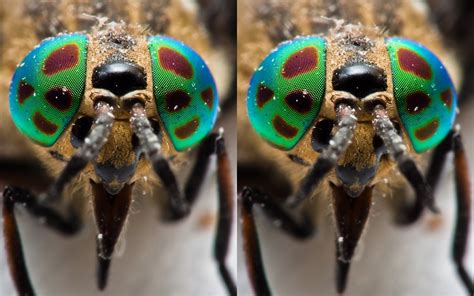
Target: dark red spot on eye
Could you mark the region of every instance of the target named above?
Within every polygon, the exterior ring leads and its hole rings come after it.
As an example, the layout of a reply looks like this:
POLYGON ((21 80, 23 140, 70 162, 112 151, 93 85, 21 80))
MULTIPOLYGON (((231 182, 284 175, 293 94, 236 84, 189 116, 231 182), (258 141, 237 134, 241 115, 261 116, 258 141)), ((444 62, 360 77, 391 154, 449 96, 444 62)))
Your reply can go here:
POLYGON ((285 97, 285 101, 290 108, 299 113, 303 114, 308 112, 311 110, 313 101, 311 96, 308 92, 300 90, 298 90, 289 94, 285 97))
POLYGON ((273 99, 274 94, 273 90, 272 90, 264 85, 262 84, 260 84, 258 89, 257 92, 256 99, 258 107, 262 108, 272 97, 273 99))
POLYGON ((294 77, 310 71, 317 67, 318 59, 318 53, 315 47, 306 47, 290 56, 285 63, 282 70, 282 76, 286 78, 292 78, 294 77))
POLYGON ((446 107, 450 109, 452 105, 452 93, 451 88, 448 88, 448 89, 442 92, 441 94, 441 98, 444 103, 445 103, 446 107))
POLYGON ((70 90, 64 87, 56 87, 51 89, 45 94, 45 98, 48 102, 51 105, 57 109, 61 111, 66 111, 71 107, 72 103, 72 94, 70 90))
POLYGON ((212 110, 214 99, 213 91, 211 87, 208 88, 201 92, 201 98, 208 107, 212 110))
POLYGON ((430 105, 431 101, 430 97, 425 93, 420 91, 418 91, 407 95, 406 100, 406 104, 407 112, 411 114, 416 114, 421 112, 425 109, 430 105))
POLYGON ((163 68, 185 78, 189 79, 193 77, 193 70, 192 66, 189 62, 183 55, 176 51, 172 49, 164 47, 158 49, 158 53, 160 64, 163 68))
POLYGON ((197 118, 195 118, 185 124, 175 129, 175 135, 180 139, 185 139, 191 136, 197 129, 199 125, 199 119, 197 118))
POLYGON ((437 119, 435 119, 424 126, 420 128, 419 128, 415 131, 415 135, 418 140, 423 141, 428 139, 434 135, 437 130, 439 126, 439 120, 437 119))
POLYGON ((399 63, 400 67, 405 71, 412 73, 415 75, 427 80, 430 80, 432 76, 432 72, 431 68, 424 58, 423 58, 415 52, 407 49, 402 48, 397 51, 397 56, 399 63))
POLYGON ((177 90, 166 94, 165 96, 166 102, 166 108, 168 112, 177 112, 187 107, 191 101, 191 98, 189 94, 182 90, 177 90))
POLYGON ((23 104, 24 101, 34 93, 34 89, 33 86, 32 86, 25 81, 22 80, 19 85, 17 94, 18 96, 18 100, 20 104, 23 104))
POLYGON ((278 115, 277 115, 273 118, 272 122, 273 126, 278 133, 286 138, 290 139, 296 136, 298 129, 290 125, 282 118, 278 115))
POLYGON ((47 75, 52 75, 65 70, 72 68, 78 64, 79 58, 79 47, 75 44, 69 44, 54 51, 49 55, 45 61, 43 68, 43 73, 47 75))
POLYGON ((57 125, 51 122, 44 117, 41 113, 37 112, 36 112, 33 117, 33 121, 35 125, 38 129, 39 130, 45 134, 50 135, 54 134, 57 131, 58 127, 57 125))

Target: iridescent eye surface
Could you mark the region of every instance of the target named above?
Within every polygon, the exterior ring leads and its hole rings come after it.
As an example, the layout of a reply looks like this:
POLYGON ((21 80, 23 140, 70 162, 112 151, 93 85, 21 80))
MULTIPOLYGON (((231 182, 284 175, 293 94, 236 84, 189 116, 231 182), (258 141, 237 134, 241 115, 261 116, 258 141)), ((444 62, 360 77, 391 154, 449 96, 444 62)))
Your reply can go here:
POLYGON ((152 64, 153 89, 158 111, 168 135, 177 151, 181 151, 198 143, 211 131, 216 121, 218 104, 218 96, 215 83, 209 69, 203 60, 194 50, 180 42, 171 38, 162 36, 149 37, 148 43, 152 64))
POLYGON ((15 124, 20 131, 32 140, 43 146, 50 146, 54 144, 69 124, 78 110, 84 93, 86 74, 87 45, 88 41, 86 34, 67 34, 45 40, 31 51, 18 66, 11 81, 9 99, 11 115, 15 124))
POLYGON ((284 150, 289 150, 294 147, 309 128, 311 124, 317 116, 324 98, 326 79, 326 43, 323 38, 311 36, 296 39, 281 44, 266 57, 255 72, 251 80, 247 100, 247 109, 250 122, 259 135, 272 144, 284 150))
POLYGON ((400 38, 387 38, 386 42, 391 62, 394 93, 400 118, 415 151, 419 153, 434 147, 442 141, 451 129, 454 122, 457 103, 457 95, 449 74, 441 62, 433 53, 423 46, 412 41, 400 38))

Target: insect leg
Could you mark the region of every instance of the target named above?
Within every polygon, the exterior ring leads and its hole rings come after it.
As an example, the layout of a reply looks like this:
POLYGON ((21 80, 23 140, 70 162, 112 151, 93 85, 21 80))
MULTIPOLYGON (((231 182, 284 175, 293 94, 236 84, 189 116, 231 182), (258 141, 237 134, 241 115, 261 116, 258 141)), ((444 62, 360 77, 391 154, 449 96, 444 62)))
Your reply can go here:
POLYGON ((22 246, 21 238, 15 216, 14 208, 15 204, 23 205, 31 215, 44 220, 44 223, 51 228, 65 235, 72 235, 78 232, 82 226, 82 222, 79 215, 70 206, 67 218, 63 217, 54 209, 41 203, 35 195, 26 190, 15 187, 6 187, 3 193, 3 229, 5 241, 5 246, 10 273, 12 277, 19 295, 34 295, 34 291, 30 280, 25 262, 22 246))
POLYGON ((252 287, 255 295, 271 295, 270 287, 267 280, 261 253, 259 240, 256 226, 252 211, 253 203, 254 201, 251 196, 252 193, 249 188, 244 188, 240 195, 241 209, 241 214, 242 232, 244 255, 245 257, 247 270, 252 287))
POLYGON ((50 186, 45 199, 48 200, 57 200, 61 195, 65 186, 84 169, 89 162, 97 156, 100 150, 107 141, 109 135, 111 130, 114 118, 112 114, 113 108, 107 103, 102 101, 98 101, 95 106, 95 110, 97 114, 94 126, 85 140, 83 146, 78 149, 68 162, 54 183, 50 186))
POLYGON ((458 273, 463 283, 467 290, 469 295, 474 295, 474 283, 468 274, 464 265, 463 260, 465 254, 468 241, 469 232, 469 228, 472 212, 472 203, 470 177, 468 166, 468 162, 463 145, 460 133, 456 132, 453 137, 454 162, 455 168, 455 176, 457 204, 457 215, 454 239, 452 249, 452 255, 457 268, 458 273))
POLYGON ((230 238, 233 213, 233 191, 230 170, 230 166, 227 155, 222 134, 211 134, 203 141, 199 149, 197 160, 186 183, 183 195, 179 188, 176 178, 166 159, 162 157, 160 151, 161 147, 158 138, 153 132, 150 123, 146 117, 144 106, 140 103, 136 103, 132 108, 132 126, 147 156, 152 163, 155 173, 159 176, 168 192, 170 203, 171 219, 177 219, 182 218, 188 214, 192 205, 196 198, 205 176, 208 169, 209 162, 211 154, 217 154, 219 215, 214 247, 214 255, 218 264, 220 274, 230 295, 236 295, 236 287, 234 282, 225 263, 230 238))
POLYGON ((96 105, 96 110, 98 114, 95 125, 86 139, 85 144, 76 152, 55 181, 49 187, 48 191, 37 196, 33 194, 29 191, 18 187, 6 187, 3 193, 3 202, 4 230, 6 247, 10 270, 16 286, 20 294, 34 294, 24 260, 18 228, 14 213, 14 204, 17 203, 23 204, 30 213, 34 216, 43 218, 48 226, 64 234, 75 234, 80 228, 81 224, 77 214, 70 208, 69 218, 64 218, 48 205, 59 200, 65 186, 87 165, 88 161, 94 158, 106 141, 112 125, 113 117, 111 114, 111 106, 106 103, 100 103, 96 105))
MULTIPOLYGON (((237 295, 236 286, 225 263, 225 261, 228 251, 233 220, 234 204, 234 189, 232 180, 230 164, 222 135, 219 135, 216 140, 214 147, 216 147, 217 161, 218 194, 219 202, 218 217, 219 217, 214 244, 214 256, 218 264, 219 271, 230 295, 237 295)), ((189 181, 192 180, 192 175, 189 181)))
POLYGON ((136 103, 132 106, 131 113, 131 121, 132 127, 139 140, 143 150, 151 163, 154 171, 162 181, 163 185, 167 191, 169 199, 170 215, 170 220, 177 220, 189 214, 189 204, 179 189, 176 178, 167 160, 161 155, 161 145, 159 141, 158 136, 154 133, 150 123, 146 115, 144 107, 142 103, 136 103))
POLYGON ((236 295, 236 287, 225 263, 230 239, 231 229, 233 219, 234 201, 234 189, 232 183, 232 177, 230 171, 231 170, 223 136, 215 133, 204 139, 199 148, 197 158, 190 175, 185 185, 185 198, 191 208, 197 197, 205 176, 208 170, 210 158, 212 154, 217 154, 217 171, 218 193, 218 221, 214 243, 214 256, 218 264, 220 274, 227 288, 230 295, 236 295))
POLYGON ((336 247, 337 262, 336 269, 336 287, 339 294, 343 293, 346 287, 351 260, 358 242, 366 223, 371 206, 372 194, 372 187, 366 187, 359 197, 355 198, 348 195, 343 188, 331 184, 332 191, 333 205, 337 230, 336 247))
POLYGON ((303 215, 303 219, 298 220, 294 217, 281 205, 274 199, 258 190, 248 187, 244 187, 241 192, 239 197, 239 201, 241 205, 241 218, 244 253, 246 260, 246 264, 250 281, 256 295, 270 295, 271 293, 265 273, 263 262, 261 255, 260 247, 257 230, 252 211, 254 204, 259 205, 270 218, 274 221, 288 234, 296 238, 302 239, 309 238, 314 232, 314 227, 311 219, 307 216, 303 215))
POLYGON ((406 152, 407 149, 389 118, 386 109, 381 105, 376 105, 373 111, 374 118, 373 122, 376 134, 382 139, 393 159, 397 162, 399 171, 403 174, 414 190, 416 194, 416 199, 423 201, 423 205, 427 206, 431 211, 435 213, 439 212, 435 205, 432 189, 425 179, 413 160, 406 152))
POLYGON ((336 107, 337 125, 339 129, 331 140, 329 145, 318 157, 315 163, 300 183, 298 190, 295 195, 288 199, 288 204, 290 207, 294 207, 302 201, 310 196, 310 194, 323 178, 335 165, 340 157, 346 150, 350 143, 357 123, 357 119, 354 115, 355 111, 352 107, 344 103, 340 103, 336 107))
POLYGON ((27 160, 16 158, 12 159, 4 158, 0 158, 0 185, 22 186, 26 186, 32 190, 37 191, 41 191, 46 190, 53 181, 51 177, 40 172, 44 169, 38 161, 33 159, 31 160, 27 160))
POLYGON ((218 136, 215 132, 204 139, 198 150, 197 155, 196 161, 194 165, 187 181, 185 185, 185 197, 190 206, 192 205, 196 199, 209 167, 210 156, 216 152, 216 143, 218 136))
MULTIPOLYGON (((426 175, 426 181, 434 192, 437 186, 442 171, 446 162, 446 158, 447 154, 452 150, 453 132, 450 132, 446 137, 434 150, 430 160, 426 175)), ((407 225, 416 222, 421 215, 424 205, 423 200, 419 198, 419 195, 415 195, 415 200, 413 204, 405 204, 400 207, 397 214, 396 218, 396 222, 401 225, 407 225)))

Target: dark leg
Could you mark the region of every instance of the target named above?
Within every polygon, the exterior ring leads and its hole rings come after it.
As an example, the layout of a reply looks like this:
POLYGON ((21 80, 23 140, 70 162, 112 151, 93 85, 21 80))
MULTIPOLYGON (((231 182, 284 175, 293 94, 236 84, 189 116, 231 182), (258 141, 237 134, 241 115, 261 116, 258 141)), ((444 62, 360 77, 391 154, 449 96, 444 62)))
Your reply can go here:
POLYGON ((14 211, 15 204, 23 205, 32 216, 39 218, 44 219, 46 225, 59 232, 65 235, 72 235, 78 232, 82 225, 80 218, 71 208, 67 217, 63 217, 52 208, 38 202, 37 197, 28 191, 13 187, 6 187, 3 193, 3 227, 5 242, 6 253, 10 272, 16 287, 17 291, 20 295, 34 295, 34 291, 30 281, 23 253, 21 239, 19 233, 14 211))
POLYGON ((0 159, 0 185, 2 188, 7 185, 14 186, 24 186, 35 191, 45 191, 54 180, 46 174, 37 173, 44 171, 44 167, 40 164, 38 160, 28 160, 17 158, 13 159, 0 159))
POLYGON ((84 142, 83 146, 79 149, 74 154, 63 169, 57 179, 50 184, 47 191, 37 196, 27 190, 16 187, 6 187, 3 193, 3 201, 4 231, 7 254, 7 258, 12 276, 19 294, 23 295, 25 294, 30 295, 34 294, 33 288, 29 279, 28 272, 25 263, 19 234, 14 212, 14 206, 16 203, 21 204, 27 209, 29 213, 36 217, 44 219, 46 225, 66 235, 71 235, 76 233, 81 227, 81 222, 78 215, 73 211, 72 206, 69 208, 68 217, 64 218, 53 209, 50 205, 60 200, 65 186, 84 169, 87 164, 91 159, 95 158, 106 141, 111 129, 113 121, 113 117, 111 114, 112 109, 110 105, 104 102, 100 102, 94 106, 97 116, 94 126, 84 142))
POLYGON ((233 186, 230 164, 225 146, 224 140, 222 137, 218 137, 215 144, 217 157, 217 162, 218 194, 219 200, 218 217, 219 217, 214 244, 214 256, 216 261, 217 261, 220 274, 227 288, 230 295, 237 295, 237 292, 235 284, 227 267, 225 261, 227 256, 233 221, 235 188, 233 186))
MULTIPOLYGON (((467 242, 469 234, 469 226, 471 218, 472 203, 471 192, 471 188, 467 157, 466 157, 460 134, 457 132, 451 131, 439 146, 434 151, 428 171, 427 176, 427 180, 433 189, 436 187, 446 159, 447 154, 452 150, 454 151, 455 178, 457 203, 457 216, 452 252, 453 259, 456 265, 459 276, 470 295, 474 295, 474 284, 467 273, 463 263, 463 259, 466 251, 467 242)), ((412 216, 408 218, 415 219, 419 217, 412 216)))
POLYGON ((461 135, 457 132, 453 138, 453 145, 454 155, 456 192, 457 200, 457 215, 452 252, 453 259, 456 265, 458 273, 469 295, 474 295, 474 283, 468 274, 464 265, 463 260, 466 250, 469 234, 469 228, 472 212, 472 204, 471 191, 470 176, 468 166, 468 162, 462 142, 461 135))
POLYGON ((195 163, 185 184, 183 197, 174 174, 165 158, 159 158, 154 164, 155 171, 161 179, 163 184, 167 189, 169 201, 166 205, 168 208, 163 212, 168 213, 164 218, 171 221, 178 220, 184 217, 188 214, 198 195, 204 180, 208 171, 211 156, 216 153, 219 141, 223 143, 223 139, 217 134, 213 133, 203 140, 198 149, 195 163))
POLYGON ((336 249, 337 258, 336 273, 336 287, 339 294, 343 293, 346 287, 350 265, 354 252, 366 223, 371 206, 372 194, 372 187, 367 187, 356 199, 347 195, 343 188, 331 184, 335 219, 337 228, 336 249))
MULTIPOLYGON (((232 183, 231 168, 225 146, 223 135, 211 134, 204 140, 199 148, 197 158, 190 175, 186 183, 184 193, 184 199, 189 210, 196 199, 209 167, 210 155, 217 154, 217 170, 218 192, 219 203, 218 208, 218 220, 214 245, 214 257, 217 262, 220 275, 228 291, 229 295, 237 295, 236 287, 225 262, 228 251, 233 220, 234 200, 234 189, 232 183)), ((178 190, 175 196, 170 196, 171 201, 181 194, 178 190)), ((171 207, 172 215, 176 213, 171 207)), ((170 169, 170 173, 174 176, 173 172, 170 169)), ((182 218, 178 217, 174 216, 174 218, 182 218)))
MULTIPOLYGON (((435 149, 431 157, 429 166, 427 170, 426 177, 427 182, 434 192, 438 184, 439 179, 443 169, 446 162, 446 158, 447 154, 451 151, 452 147, 452 142, 453 132, 450 132, 446 137, 435 149)), ((411 224, 417 221, 421 215, 424 206, 423 201, 419 196, 420 195, 415 195, 415 199, 414 203, 407 203, 403 205, 398 209, 396 218, 396 222, 401 225, 406 225, 411 224)))
POLYGON ((231 278, 229 271, 225 263, 230 238, 233 212, 233 191, 229 164, 222 135, 212 134, 203 140, 199 149, 196 162, 186 183, 183 195, 178 185, 176 178, 167 161, 161 154, 160 150, 161 148, 158 137, 153 131, 149 121, 146 117, 144 106, 140 103, 136 103, 132 108, 131 112, 132 116, 131 120, 133 129, 139 139, 144 151, 149 159, 152 163, 154 171, 161 179, 163 185, 168 192, 169 202, 170 217, 176 220, 185 216, 189 213, 190 209, 198 194, 207 171, 211 154, 217 154, 218 182, 219 212, 219 219, 216 234, 214 252, 218 265, 221 276, 230 295, 236 295, 236 288, 235 284, 231 278))
POLYGON ((190 174, 185 186, 184 192, 185 194, 185 198, 189 205, 193 205, 197 197, 206 175, 208 171, 209 164, 211 155, 215 153, 220 153, 215 149, 223 149, 222 153, 225 153, 225 147, 222 146, 224 141, 221 137, 218 141, 219 136, 214 133, 205 138, 198 150, 196 161, 190 174))
POLYGON ((271 295, 270 287, 267 280, 260 249, 260 245, 257 230, 252 212, 253 200, 251 196, 252 192, 248 188, 244 188, 244 190, 240 193, 241 211, 242 234, 243 240, 243 248, 249 280, 250 280, 255 295, 263 295, 261 296, 271 295))
POLYGON ((250 281, 256 295, 270 295, 271 293, 265 274, 264 267, 259 244, 257 231, 252 211, 253 205, 258 204, 270 218, 278 223, 285 232, 296 238, 302 239, 310 237, 314 232, 314 228, 311 219, 304 215, 300 222, 296 219, 281 206, 276 200, 257 190, 245 186, 240 194, 242 230, 244 253, 246 260, 246 264, 250 281))

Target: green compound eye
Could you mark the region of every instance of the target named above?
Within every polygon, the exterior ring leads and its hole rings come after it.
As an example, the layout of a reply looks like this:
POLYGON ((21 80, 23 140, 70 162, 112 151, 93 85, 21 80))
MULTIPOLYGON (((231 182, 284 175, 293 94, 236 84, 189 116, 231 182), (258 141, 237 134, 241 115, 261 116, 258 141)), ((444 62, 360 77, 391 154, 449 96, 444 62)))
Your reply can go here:
POLYGON ((54 144, 72 120, 80 105, 84 93, 86 74, 86 62, 88 38, 85 34, 67 34, 45 40, 29 53, 19 65, 14 74, 10 87, 9 101, 11 114, 15 124, 20 131, 32 140, 41 145, 48 147, 54 144))
POLYGON ((293 148, 305 133, 318 114, 324 98, 326 79, 326 43, 324 38, 309 36, 295 39, 281 44, 266 57, 255 72, 251 80, 247 98, 247 109, 250 122, 259 135, 272 144, 283 150, 289 150, 293 148))
POLYGON ((148 38, 148 45, 151 57, 153 84, 153 89, 158 111, 167 132, 176 150, 181 151, 198 143, 211 131, 216 121, 218 105, 218 96, 215 83, 209 69, 199 55, 193 50, 177 40, 163 36, 156 36, 148 38))
POLYGON ((387 38, 386 42, 391 62, 394 93, 400 118, 405 129, 416 152, 420 153, 437 145, 441 142, 452 128, 456 115, 457 95, 449 74, 438 58, 430 50, 415 42, 400 38, 387 38))

